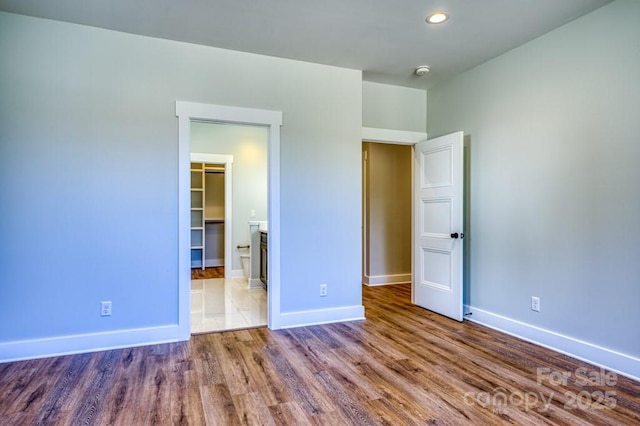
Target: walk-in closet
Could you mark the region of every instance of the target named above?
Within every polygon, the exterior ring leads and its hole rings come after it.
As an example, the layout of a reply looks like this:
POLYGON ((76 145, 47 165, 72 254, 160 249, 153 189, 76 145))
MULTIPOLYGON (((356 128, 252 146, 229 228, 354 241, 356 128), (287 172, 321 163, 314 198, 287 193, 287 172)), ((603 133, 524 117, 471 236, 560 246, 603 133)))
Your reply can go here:
POLYGON ((224 232, 225 214, 225 164, 212 164, 191 162, 191 268, 199 268, 224 266, 224 246, 225 236, 224 232))

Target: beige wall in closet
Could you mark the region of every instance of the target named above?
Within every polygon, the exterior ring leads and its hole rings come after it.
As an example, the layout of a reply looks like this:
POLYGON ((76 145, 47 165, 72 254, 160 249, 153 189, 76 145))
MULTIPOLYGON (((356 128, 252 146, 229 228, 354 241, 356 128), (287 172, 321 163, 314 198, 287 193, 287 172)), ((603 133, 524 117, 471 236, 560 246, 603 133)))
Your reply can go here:
POLYGON ((364 226, 364 267, 363 280, 365 284, 376 285, 410 281, 411 266, 411 146, 363 142, 363 156, 365 160, 363 166, 364 192, 363 196, 364 226))

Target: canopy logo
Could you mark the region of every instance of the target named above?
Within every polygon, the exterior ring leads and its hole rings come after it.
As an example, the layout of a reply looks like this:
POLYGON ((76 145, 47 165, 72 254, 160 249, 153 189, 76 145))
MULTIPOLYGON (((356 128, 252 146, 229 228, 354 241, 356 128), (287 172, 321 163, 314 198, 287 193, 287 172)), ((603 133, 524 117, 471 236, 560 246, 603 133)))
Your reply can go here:
POLYGON ((616 374, 603 369, 591 370, 585 367, 580 367, 573 371, 556 371, 546 367, 540 367, 536 369, 538 390, 530 390, 509 389, 499 386, 488 392, 467 392, 464 396, 464 402, 468 405, 477 404, 498 414, 503 413, 507 407, 517 407, 528 411, 534 409, 541 413, 546 412, 554 401, 565 410, 597 410, 614 409, 617 405, 615 388, 618 379, 616 374), (575 392, 575 386, 589 388, 575 392), (574 390, 566 389, 569 385, 574 390))

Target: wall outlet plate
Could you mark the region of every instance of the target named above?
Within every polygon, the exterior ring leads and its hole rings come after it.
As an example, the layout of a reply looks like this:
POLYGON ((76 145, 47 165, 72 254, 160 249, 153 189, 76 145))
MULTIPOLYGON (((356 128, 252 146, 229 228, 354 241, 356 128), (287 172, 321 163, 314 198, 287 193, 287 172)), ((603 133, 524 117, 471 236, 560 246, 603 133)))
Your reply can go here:
POLYGON ((327 284, 320 284, 320 296, 323 297, 327 296, 327 284))
POLYGON ((110 301, 102 301, 101 304, 101 316, 111 316, 112 310, 112 302, 110 301))
POLYGON ((538 312, 540 311, 540 298, 538 297, 533 297, 532 295, 531 300, 531 310, 538 312))

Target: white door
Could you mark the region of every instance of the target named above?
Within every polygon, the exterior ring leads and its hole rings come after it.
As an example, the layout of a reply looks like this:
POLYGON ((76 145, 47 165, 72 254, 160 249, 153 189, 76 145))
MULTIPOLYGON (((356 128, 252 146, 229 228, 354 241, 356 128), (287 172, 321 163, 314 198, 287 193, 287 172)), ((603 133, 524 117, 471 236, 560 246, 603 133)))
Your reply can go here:
POLYGON ((463 319, 462 260, 463 246, 463 132, 457 132, 452 134, 421 142, 415 145, 414 191, 414 272, 412 297, 415 304, 459 321, 463 319))

